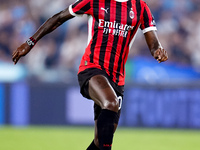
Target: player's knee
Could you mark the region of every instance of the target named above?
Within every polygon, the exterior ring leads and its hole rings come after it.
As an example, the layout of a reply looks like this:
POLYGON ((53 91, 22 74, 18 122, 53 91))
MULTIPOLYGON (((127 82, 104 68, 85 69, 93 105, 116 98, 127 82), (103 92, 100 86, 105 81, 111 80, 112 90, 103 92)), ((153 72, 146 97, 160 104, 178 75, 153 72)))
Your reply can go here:
POLYGON ((105 102, 103 107, 105 107, 102 109, 107 109, 113 111, 118 112, 119 104, 119 102, 117 98, 116 98, 112 100, 108 100, 105 102))

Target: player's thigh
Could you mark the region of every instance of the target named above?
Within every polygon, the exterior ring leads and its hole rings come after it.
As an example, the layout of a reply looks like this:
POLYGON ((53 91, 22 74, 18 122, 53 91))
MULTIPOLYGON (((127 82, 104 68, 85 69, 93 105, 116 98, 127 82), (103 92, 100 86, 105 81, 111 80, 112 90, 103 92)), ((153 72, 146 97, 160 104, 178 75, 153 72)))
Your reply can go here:
POLYGON ((118 101, 117 96, 114 90, 105 76, 101 75, 94 75, 89 81, 89 85, 88 89, 90 97, 94 100, 94 102, 100 106, 103 110, 107 103, 112 103, 118 105, 118 101))

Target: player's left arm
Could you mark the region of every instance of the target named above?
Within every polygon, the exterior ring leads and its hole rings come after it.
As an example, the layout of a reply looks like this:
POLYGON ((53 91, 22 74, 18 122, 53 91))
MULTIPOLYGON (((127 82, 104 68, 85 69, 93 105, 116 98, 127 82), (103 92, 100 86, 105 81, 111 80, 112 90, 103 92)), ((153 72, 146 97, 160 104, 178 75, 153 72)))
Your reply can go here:
POLYGON ((159 63, 168 60, 168 55, 166 51, 164 50, 159 41, 156 31, 152 30, 153 31, 149 31, 145 33, 144 33, 147 44, 152 55, 159 63))
POLYGON ((141 17, 141 23, 140 27, 143 31, 146 41, 152 55, 159 63, 164 61, 168 60, 168 56, 167 52, 163 49, 160 43, 156 32, 157 30, 155 21, 153 16, 146 2, 142 1, 141 2, 143 9, 141 17))

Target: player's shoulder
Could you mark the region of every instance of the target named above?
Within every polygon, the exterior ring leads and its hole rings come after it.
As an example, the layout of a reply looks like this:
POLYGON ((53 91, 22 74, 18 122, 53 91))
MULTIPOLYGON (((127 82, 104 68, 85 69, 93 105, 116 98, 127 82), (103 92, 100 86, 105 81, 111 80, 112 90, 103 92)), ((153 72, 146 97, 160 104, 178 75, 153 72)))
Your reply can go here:
POLYGON ((135 1, 140 1, 141 4, 146 4, 146 1, 144 0, 137 0, 135 1))
POLYGON ((139 2, 140 2, 141 6, 144 7, 148 6, 147 2, 144 0, 135 0, 139 2))

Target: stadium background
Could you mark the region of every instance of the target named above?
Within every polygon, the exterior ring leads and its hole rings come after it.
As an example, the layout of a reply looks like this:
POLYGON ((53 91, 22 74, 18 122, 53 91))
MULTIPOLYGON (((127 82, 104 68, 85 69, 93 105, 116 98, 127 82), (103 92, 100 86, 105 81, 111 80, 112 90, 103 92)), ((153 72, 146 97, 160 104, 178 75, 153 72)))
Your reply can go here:
MULTIPOLYGON (((15 66, 13 64, 11 60, 12 51, 33 34, 38 27, 47 19, 54 14, 65 8, 75 0, 0 0, 0 128, 0 140, 4 139, 2 135, 6 130, 5 135, 14 131, 6 126, 10 125, 13 127, 27 127, 35 125, 45 126, 50 125, 60 127, 57 125, 68 126, 88 126, 93 125, 93 112, 92 107, 93 103, 84 99, 79 93, 79 89, 76 76, 80 60, 87 42, 87 16, 77 17, 64 24, 55 31, 48 35, 38 42, 34 49, 15 66)), ((122 116, 120 122, 120 127, 125 128, 130 127, 134 129, 140 127, 158 129, 162 128, 167 129, 182 129, 187 132, 190 129, 197 129, 195 132, 199 138, 200 120, 200 14, 200 0, 146 0, 152 11, 157 23, 158 35, 163 46, 167 51, 169 55, 169 61, 159 64, 152 58, 146 45, 141 31, 137 32, 137 37, 130 52, 128 61, 126 67, 127 74, 126 81, 126 88, 122 111, 122 116)), ((194 139, 192 146, 196 144, 194 139)), ((144 133, 149 132, 145 129, 144 133)))

